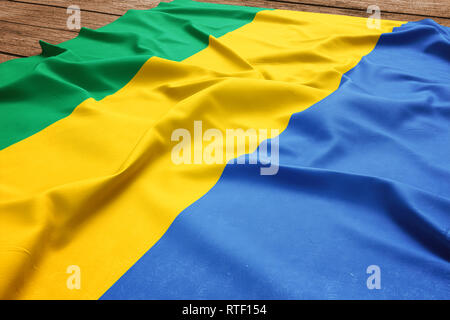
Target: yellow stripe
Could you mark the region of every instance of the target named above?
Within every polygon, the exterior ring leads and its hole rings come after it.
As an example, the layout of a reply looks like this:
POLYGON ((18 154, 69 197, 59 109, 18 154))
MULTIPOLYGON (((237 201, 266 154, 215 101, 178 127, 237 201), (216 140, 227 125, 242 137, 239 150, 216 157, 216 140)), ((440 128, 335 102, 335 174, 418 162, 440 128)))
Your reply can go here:
POLYGON ((170 142, 172 131, 178 128, 192 129, 194 120, 202 120, 204 129, 257 128, 284 130, 292 113, 304 110, 337 89, 342 75, 373 49, 381 33, 391 31, 399 22, 383 21, 381 30, 367 29, 366 19, 329 15, 283 11, 264 11, 257 14, 253 22, 216 40, 212 38, 208 48, 181 63, 155 58, 149 60, 130 83, 117 93, 98 102, 90 99, 82 103, 71 115, 29 138, 0 151, 0 296, 11 298, 98 298, 162 236, 177 215, 209 190, 219 179, 225 165, 174 165, 171 160, 171 150, 174 144, 170 142), (69 265, 78 265, 81 269, 81 290, 69 290, 66 285, 67 277, 66 270, 69 265))

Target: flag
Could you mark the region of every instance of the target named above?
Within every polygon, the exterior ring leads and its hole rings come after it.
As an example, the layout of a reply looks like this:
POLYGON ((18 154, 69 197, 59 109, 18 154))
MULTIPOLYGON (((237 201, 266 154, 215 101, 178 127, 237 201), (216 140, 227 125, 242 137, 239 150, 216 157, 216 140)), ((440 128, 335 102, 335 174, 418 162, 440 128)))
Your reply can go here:
POLYGON ((146 11, 131 10, 118 20, 98 30, 82 29, 76 38, 55 46, 41 41, 42 55, 9 61, 0 65, 0 297, 13 299, 450 299, 450 30, 429 19, 408 23, 384 20, 374 26, 367 18, 201 3, 188 0, 176 0, 146 11))

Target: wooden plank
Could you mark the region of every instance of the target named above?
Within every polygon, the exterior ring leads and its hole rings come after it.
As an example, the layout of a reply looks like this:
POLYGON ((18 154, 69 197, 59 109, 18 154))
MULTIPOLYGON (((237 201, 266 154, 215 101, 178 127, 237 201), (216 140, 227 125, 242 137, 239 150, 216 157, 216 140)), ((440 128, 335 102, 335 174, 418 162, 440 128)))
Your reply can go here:
MULTIPOLYGON (((347 9, 354 9, 366 12, 368 5, 378 5, 383 13, 391 13, 410 14, 420 16, 425 16, 446 18, 450 18, 450 1, 434 0, 422 0, 418 1, 404 0, 309 0, 272 0, 267 2, 292 3, 306 6, 310 5, 314 6, 347 9)), ((161 1, 157 0, 130 0, 126 1, 116 0, 72 0, 69 2, 66 0, 12 0, 22 2, 43 4, 65 8, 70 4, 79 5, 82 10, 107 13, 111 14, 122 15, 129 9, 148 9, 157 5, 161 1)), ((241 5, 248 5, 254 0, 236 0, 241 5)), ((203 1, 210 2, 226 3, 228 0, 218 1, 203 1)), ((169 3, 172 0, 162 0, 169 3)))
POLYGON ((4 53, 8 53, 25 56, 29 56, 39 54, 41 51, 39 40, 43 40, 50 43, 56 44, 73 38, 76 34, 75 32, 51 29, 14 23, 4 21, 0 21, 0 43, 1 45, 0 50, 4 53))
POLYGON ((6 54, 0 53, 0 63, 10 60, 18 58, 17 56, 14 56, 6 54))
POLYGON ((292 3, 306 4, 331 7, 351 9, 356 9, 366 11, 369 5, 376 5, 380 8, 381 12, 401 13, 405 14, 422 15, 426 16, 450 18, 450 1, 434 0, 421 0, 419 1, 403 0, 327 0, 282 0, 284 1, 292 3))
MULTIPOLYGON (((61 30, 70 31, 67 26, 67 20, 69 16, 66 10, 62 8, 23 3, 8 1, 0 1, 0 21, 4 21, 18 23, 22 24, 61 30)), ((80 18, 81 26, 94 29, 101 27, 117 19, 119 17, 106 14, 90 12, 85 12, 81 11, 80 18)), ((78 33, 78 30, 71 30, 74 32, 78 33)))
POLYGON ((148 9, 152 8, 156 6, 161 2, 169 2, 173 0, 129 0, 125 1, 121 0, 69 0, 71 1, 63 0, 8 0, 14 2, 31 3, 62 8, 66 8, 70 5, 78 5, 82 11, 86 11, 104 13, 116 15, 120 16, 130 9, 148 9))
MULTIPOLYGON (((28 0, 26 1, 58 4, 65 7, 53 7, 45 5, 30 4, 17 1, 9 1, 1 0, 0 5, 0 52, 26 56, 40 53, 39 39, 56 44, 75 37, 77 32, 68 30, 66 26, 67 15, 66 10, 67 0, 28 0)), ((83 11, 83 5, 90 9, 101 8, 115 12, 123 11, 127 8, 133 7, 142 9, 157 4, 155 0, 133 0, 125 3, 113 0, 110 5, 104 4, 110 0, 93 0, 89 1, 79 0, 82 11, 81 24, 86 27, 97 28, 115 20, 118 16, 87 11, 83 11)), ((196 0, 198 1, 283 9, 346 15, 368 17, 367 12, 356 9, 346 9, 279 1, 255 0, 196 0)), ((422 20, 423 16, 382 12, 382 19, 409 21, 422 20)), ((450 19, 442 18, 433 18, 439 24, 450 26, 450 19)))
MULTIPOLYGON (((368 2, 369 4, 373 0, 330 0, 254 0, 195 0, 197 1, 230 4, 248 6, 254 6, 313 12, 348 15, 353 16, 367 17, 370 15, 366 11, 368 2), (318 4, 320 3, 325 4, 324 6, 318 4), (361 1, 364 5, 359 4, 361 1)), ((398 1, 390 0, 379 0, 373 2, 378 3, 382 11, 382 18, 387 19, 403 21, 415 21, 423 19, 425 14, 429 14, 435 11, 448 18, 440 18, 432 17, 435 21, 443 25, 450 26, 450 1, 442 3, 440 7, 436 4, 437 0, 425 0, 412 4, 407 4, 411 1, 403 0, 399 0, 400 5, 396 7, 393 5, 398 1), (418 8, 427 7, 429 9, 421 12, 418 8), (405 14, 405 12, 419 12, 419 14, 405 14), (385 12, 386 8, 390 8, 393 12, 385 12)), ((82 11, 90 10, 94 12, 102 12, 110 14, 122 15, 129 9, 147 9, 155 6, 161 1, 155 0, 131 0, 127 1, 111 0, 74 0, 69 3, 79 5, 82 11)), ((67 0, 14 0, 14 2, 23 2, 36 3, 63 8, 67 8, 68 4, 67 0)), ((173 0, 162 0, 165 2, 169 2, 173 0)))
MULTIPOLYGON (((0 29, 0 38, 1 42, 0 51, 18 55, 32 55, 40 53, 39 39, 55 44, 60 43, 69 39, 73 38, 78 34, 78 30, 69 30, 66 25, 68 16, 66 9, 56 7, 52 7, 8 1, 0 1, 0 23, 2 22, 0 29), (60 30, 65 32, 55 31, 60 30)), ((81 26, 96 29, 116 20, 119 16, 90 12, 82 12, 81 17, 81 26)))
MULTIPOLYGON (((283 2, 270 0, 271 1, 265 0, 195 0, 202 2, 221 3, 225 4, 249 6, 258 7, 280 9, 300 11, 311 12, 345 15, 350 16, 364 17, 367 18, 370 14, 364 11, 353 9, 345 9, 303 4, 287 2, 283 2)), ((424 17, 416 15, 397 13, 391 13, 381 12, 381 19, 403 21, 416 21, 424 19, 424 17)), ((450 26, 450 19, 446 18, 439 18, 433 17, 433 20, 445 26, 450 26)))

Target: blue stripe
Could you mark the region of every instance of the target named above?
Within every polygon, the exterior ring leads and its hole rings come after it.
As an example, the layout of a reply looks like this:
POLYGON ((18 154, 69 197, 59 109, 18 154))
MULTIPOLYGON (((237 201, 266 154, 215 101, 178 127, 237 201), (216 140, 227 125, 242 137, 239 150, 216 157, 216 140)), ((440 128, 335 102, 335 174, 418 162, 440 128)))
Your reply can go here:
POLYGON ((429 20, 419 22, 409 23, 382 37, 374 50, 344 76, 339 89, 330 96, 303 112, 293 115, 287 129, 280 135, 280 170, 276 176, 261 176, 258 166, 229 164, 215 187, 201 199, 182 212, 160 241, 141 258, 102 298, 165 299, 415 299, 450 298, 450 30, 429 20), (366 268, 375 264, 381 269, 381 289, 368 290, 366 268))

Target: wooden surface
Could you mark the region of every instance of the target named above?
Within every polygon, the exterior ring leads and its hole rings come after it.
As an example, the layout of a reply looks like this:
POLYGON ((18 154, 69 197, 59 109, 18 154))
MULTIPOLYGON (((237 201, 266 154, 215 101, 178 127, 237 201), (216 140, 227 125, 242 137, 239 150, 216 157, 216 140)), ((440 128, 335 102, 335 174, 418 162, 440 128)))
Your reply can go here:
MULTIPOLYGON (((81 9, 81 26, 96 29, 115 20, 130 9, 147 9, 155 6, 160 2, 156 0, 16 0, 0 0, 0 63, 15 58, 39 54, 41 50, 39 40, 55 44, 71 39, 78 34, 78 30, 69 30, 66 25, 68 15, 66 11, 69 5, 78 5, 81 9)), ((365 17, 370 15, 367 11, 368 6, 374 4, 381 8, 381 19, 387 19, 405 21, 413 21, 430 18, 443 25, 450 26, 450 0, 295 0, 197 0, 197 1, 293 10, 336 14, 365 17)), ((167 3, 172 0, 162 0, 167 3)))

